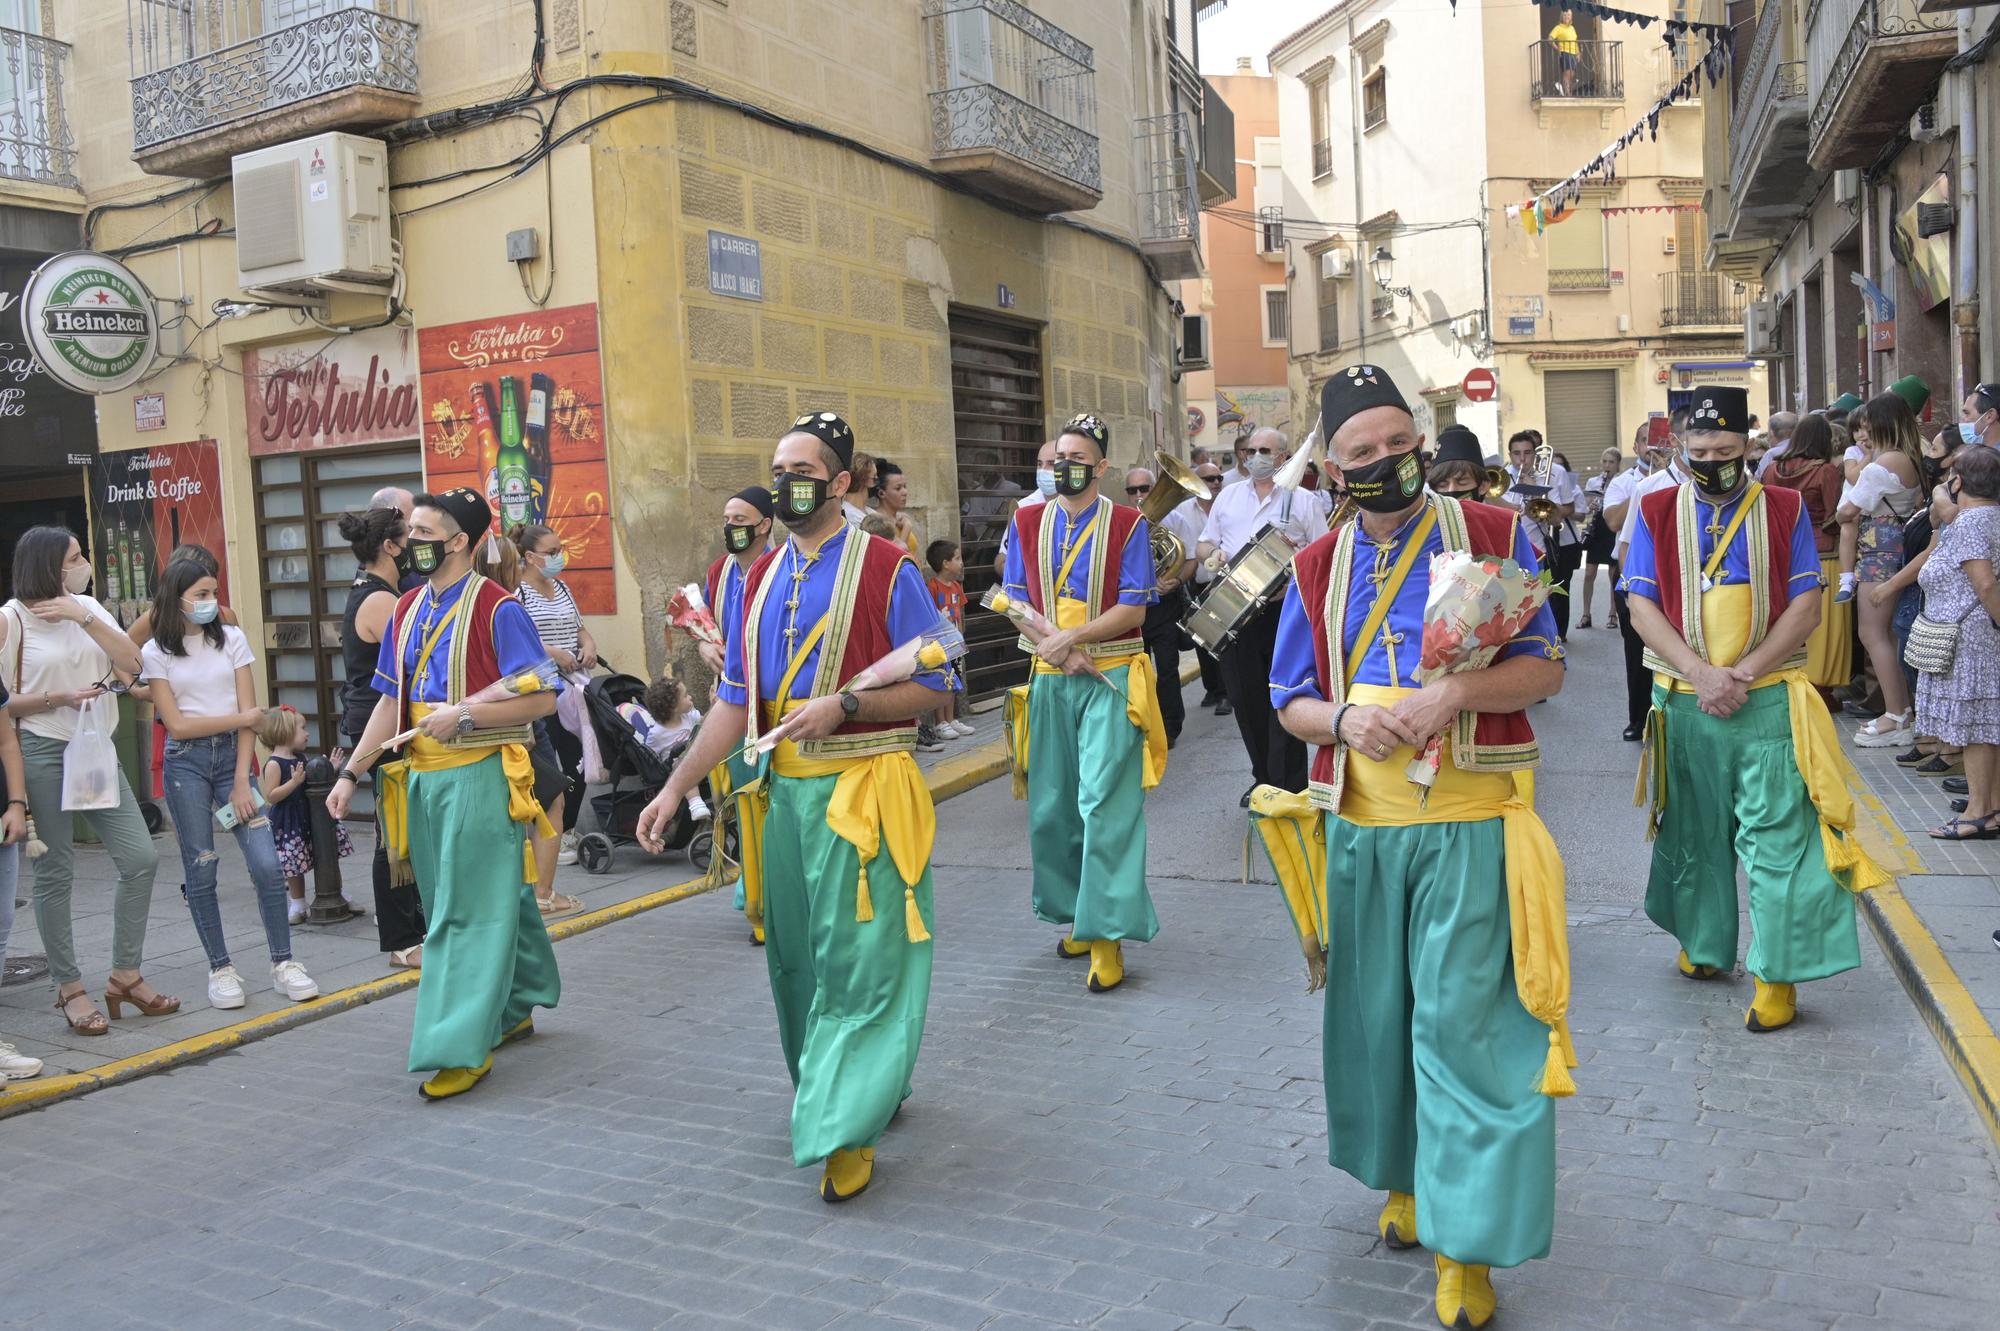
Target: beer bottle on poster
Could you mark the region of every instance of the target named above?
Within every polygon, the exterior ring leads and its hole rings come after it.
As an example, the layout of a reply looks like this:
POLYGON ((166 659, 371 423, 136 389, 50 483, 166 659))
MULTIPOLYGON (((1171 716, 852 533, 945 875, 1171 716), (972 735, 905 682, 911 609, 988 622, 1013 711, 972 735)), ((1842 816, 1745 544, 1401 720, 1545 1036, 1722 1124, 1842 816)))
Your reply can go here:
POLYGON ((499 513, 497 468, 500 448, 495 430, 491 388, 484 380, 472 384, 472 414, 479 459, 479 476, 491 509, 497 517, 499 513))
POLYGON ((138 599, 134 574, 132 539, 125 517, 121 508, 115 539, 115 564, 121 595, 117 599, 138 599))
POLYGON ((518 395, 518 379, 505 375, 501 378, 500 439, 498 470, 499 509, 504 529, 531 521, 533 512, 531 478, 528 454, 523 444, 518 395))
POLYGON ((116 529, 108 524, 108 513, 103 515, 107 523, 103 528, 100 549, 104 579, 98 586, 106 605, 113 605, 123 598, 123 589, 117 554, 116 529))
POLYGON ((149 568, 146 549, 148 534, 143 527, 143 516, 134 522, 131 534, 131 582, 129 586, 129 596, 136 601, 145 601, 151 598, 151 572, 149 568))
POLYGON ((548 429, 549 407, 554 394, 554 382, 550 375, 538 372, 531 376, 525 422, 531 481, 533 489, 533 522, 545 524, 552 509, 552 459, 548 429))

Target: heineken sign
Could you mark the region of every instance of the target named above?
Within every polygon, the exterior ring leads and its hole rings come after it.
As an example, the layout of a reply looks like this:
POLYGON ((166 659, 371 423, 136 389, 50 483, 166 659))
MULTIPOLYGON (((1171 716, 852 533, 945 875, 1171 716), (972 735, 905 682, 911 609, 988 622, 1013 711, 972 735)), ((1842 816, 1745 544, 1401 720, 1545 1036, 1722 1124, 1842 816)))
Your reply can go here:
POLYGON ((22 295, 21 317, 24 333, 37 361, 53 380, 77 392, 99 395, 118 392, 132 385, 150 369, 158 352, 158 328, 152 295, 132 271, 109 257, 89 251, 74 251, 49 258, 31 276, 22 295))

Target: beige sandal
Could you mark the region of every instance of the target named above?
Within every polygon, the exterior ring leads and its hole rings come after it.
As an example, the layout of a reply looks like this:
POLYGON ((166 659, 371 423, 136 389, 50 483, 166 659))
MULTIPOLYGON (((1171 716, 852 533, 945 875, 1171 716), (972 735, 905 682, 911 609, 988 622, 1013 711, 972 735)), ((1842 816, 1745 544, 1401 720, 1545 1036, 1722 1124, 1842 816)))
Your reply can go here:
POLYGON ((99 1010, 85 990, 66 997, 59 995, 55 1005, 72 1031, 85 1036, 99 1036, 108 1032, 108 1021, 103 1011, 99 1010), (80 1019, 71 1015, 68 1005, 80 1001, 90 1010, 80 1019))
POLYGON ((578 898, 556 891, 547 898, 537 898, 538 909, 545 918, 565 914, 580 909, 583 903, 578 898))
POLYGON ((405 969, 421 969, 421 959, 422 943, 407 949, 392 951, 388 954, 393 965, 405 969))

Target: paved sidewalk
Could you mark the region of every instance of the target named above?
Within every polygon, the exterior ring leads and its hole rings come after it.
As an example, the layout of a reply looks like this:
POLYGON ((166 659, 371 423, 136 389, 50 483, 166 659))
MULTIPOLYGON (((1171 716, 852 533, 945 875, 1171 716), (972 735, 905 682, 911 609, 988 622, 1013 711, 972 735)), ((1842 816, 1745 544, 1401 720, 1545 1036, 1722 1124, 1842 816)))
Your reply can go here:
MULTIPOLYGON (((1163 927, 1116 993, 1093 997, 1028 911, 1025 811, 994 781, 941 810, 934 989, 913 1100, 883 1142, 877 1185, 847 1206, 827 1207, 789 1157, 789 1097, 762 961, 724 897, 705 895, 560 944, 565 998, 470 1096, 425 1106, 403 1068, 411 1000, 406 995, 6 1123, 8 1206, 24 1223, 0 1254, 7 1321, 29 1327, 609 1328, 1024 1329, 1430 1331, 1431 1258, 1376 1244, 1376 1196, 1326 1167, 1317 1001, 1271 886, 1240 883, 1243 761, 1230 722, 1197 713, 1148 809, 1150 876, 1163 927)), ((1542 789, 1579 890, 1571 905, 1580 1095, 1559 1105, 1556 1241, 1549 1259, 1496 1275, 1504 1327, 1520 1331, 1618 1331, 1726 1327, 1771 1331, 1970 1331, 1991 1326, 2000 1298, 2000 1159, 1867 932, 1861 970, 1806 987, 1800 1023, 1768 1038, 1744 1032, 1745 976, 1689 984, 1672 970, 1672 944, 1637 911, 1647 854, 1630 800, 1631 748, 1616 741, 1616 636, 1579 632, 1572 690, 1534 714, 1551 756, 1542 789)))

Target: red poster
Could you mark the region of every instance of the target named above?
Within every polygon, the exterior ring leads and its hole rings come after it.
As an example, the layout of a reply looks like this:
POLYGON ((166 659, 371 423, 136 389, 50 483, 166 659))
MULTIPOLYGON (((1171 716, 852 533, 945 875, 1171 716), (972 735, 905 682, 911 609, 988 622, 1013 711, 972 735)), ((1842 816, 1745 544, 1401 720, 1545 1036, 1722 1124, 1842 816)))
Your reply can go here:
POLYGON ((562 576, 585 615, 608 615, 617 612, 596 305, 587 304, 422 329, 419 334, 425 477, 432 491, 464 485, 485 492, 503 526, 522 520, 550 525, 563 541, 568 563, 562 576))
POLYGON ((92 505, 96 596, 127 626, 149 605, 168 557, 177 544, 198 544, 209 550, 221 566, 219 596, 229 604, 228 563, 217 444, 205 440, 101 454, 92 461, 92 505))

